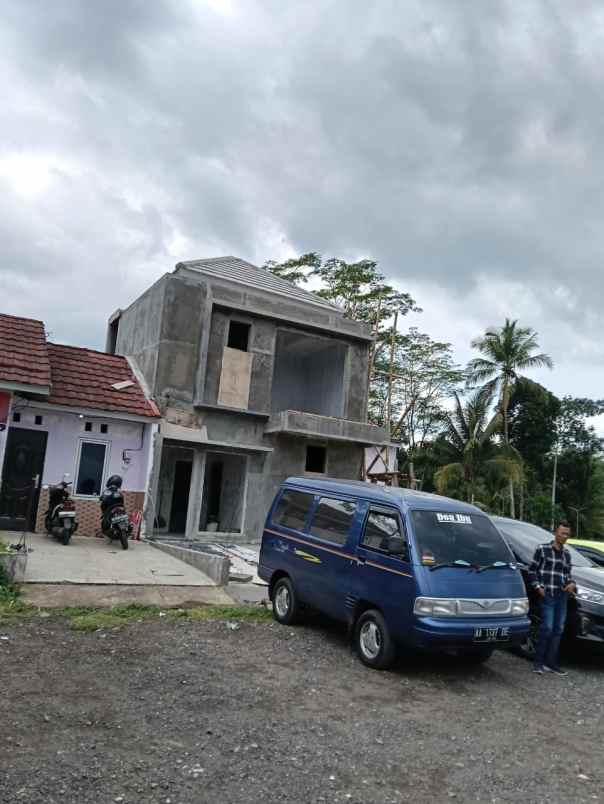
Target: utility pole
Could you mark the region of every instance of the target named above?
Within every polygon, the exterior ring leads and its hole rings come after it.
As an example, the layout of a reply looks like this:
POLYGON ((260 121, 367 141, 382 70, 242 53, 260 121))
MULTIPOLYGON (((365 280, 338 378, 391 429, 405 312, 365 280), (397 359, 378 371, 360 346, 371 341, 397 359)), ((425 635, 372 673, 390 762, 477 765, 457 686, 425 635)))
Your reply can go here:
POLYGON ((554 453, 554 463, 553 474, 552 487, 551 510, 551 530, 553 534, 555 524, 555 516, 556 494, 557 467, 558 454, 556 450, 554 453))
POLYGON ((585 510, 586 506, 580 507, 581 508, 576 508, 572 506, 568 506, 570 510, 574 511, 576 514, 576 534, 575 538, 579 539, 580 527, 580 522, 579 515, 582 510, 585 510))

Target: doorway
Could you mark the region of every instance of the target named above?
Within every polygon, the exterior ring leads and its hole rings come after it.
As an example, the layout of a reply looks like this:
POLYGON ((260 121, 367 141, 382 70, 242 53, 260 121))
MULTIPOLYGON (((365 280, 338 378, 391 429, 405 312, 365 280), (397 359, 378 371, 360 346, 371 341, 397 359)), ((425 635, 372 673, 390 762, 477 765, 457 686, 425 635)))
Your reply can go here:
POLYGON ((238 454, 206 452, 205 471, 199 525, 199 532, 240 533, 242 528, 247 470, 247 457, 238 454))
POLYGON ((186 527, 192 471, 192 461, 180 460, 176 460, 174 468, 174 480, 171 509, 170 514, 170 524, 169 529, 171 533, 185 533, 186 527))
POLYGON ((0 493, 0 530, 34 530, 37 512, 42 474, 44 465, 47 440, 47 432, 11 427, 8 432, 0 493))

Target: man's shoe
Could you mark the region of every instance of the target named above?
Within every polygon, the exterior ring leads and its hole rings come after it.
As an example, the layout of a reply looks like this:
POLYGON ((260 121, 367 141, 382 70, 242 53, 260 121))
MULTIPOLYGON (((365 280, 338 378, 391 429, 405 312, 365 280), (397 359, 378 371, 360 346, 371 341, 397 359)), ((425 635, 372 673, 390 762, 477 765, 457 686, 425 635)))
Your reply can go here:
POLYGON ((546 672, 552 673, 559 676, 565 676, 569 674, 566 671, 559 667, 558 666, 554 667, 544 665, 542 669, 546 672))
POLYGON ((544 674, 545 670, 544 666, 542 665, 534 665, 533 668, 533 672, 537 674, 544 674))

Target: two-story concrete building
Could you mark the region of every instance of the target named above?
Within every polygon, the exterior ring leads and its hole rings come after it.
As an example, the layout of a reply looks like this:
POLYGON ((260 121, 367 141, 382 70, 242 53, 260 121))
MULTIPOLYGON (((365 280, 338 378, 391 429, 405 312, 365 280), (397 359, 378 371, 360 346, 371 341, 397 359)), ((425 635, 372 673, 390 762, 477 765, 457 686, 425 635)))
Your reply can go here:
POLYGON ((345 317, 343 311, 315 295, 242 260, 231 257, 179 263, 171 274, 166 274, 125 310, 118 310, 109 320, 107 350, 134 360, 163 416, 156 440, 146 516, 148 534, 184 536, 195 539, 249 540, 259 537, 269 504, 280 482, 289 475, 309 473, 354 479, 361 478, 365 446, 388 443, 386 431, 367 423, 368 362, 372 337, 368 327, 345 317))

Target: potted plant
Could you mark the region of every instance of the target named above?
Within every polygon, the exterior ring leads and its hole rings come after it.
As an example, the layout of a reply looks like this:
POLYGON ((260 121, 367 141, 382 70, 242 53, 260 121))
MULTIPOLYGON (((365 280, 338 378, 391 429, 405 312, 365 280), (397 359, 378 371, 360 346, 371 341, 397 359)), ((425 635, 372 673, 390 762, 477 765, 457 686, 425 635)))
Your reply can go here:
POLYGON ((24 581, 27 561, 27 552, 23 551, 18 551, 0 541, 0 586, 3 582, 14 583, 19 583, 24 581))

